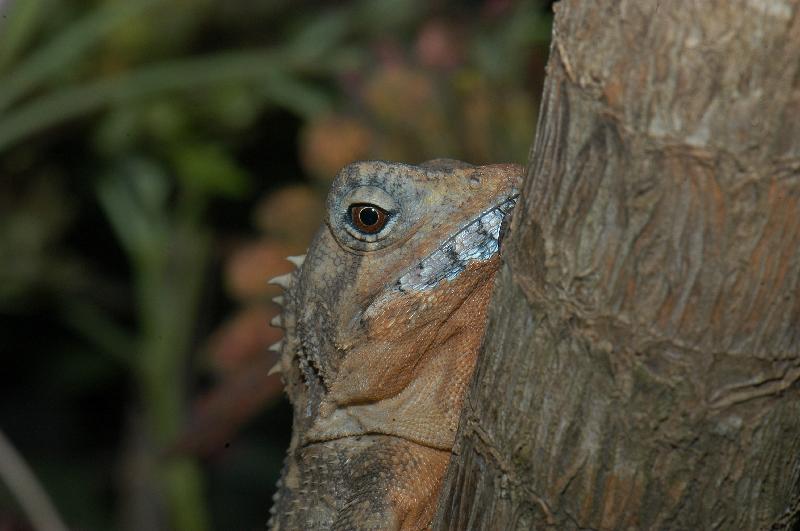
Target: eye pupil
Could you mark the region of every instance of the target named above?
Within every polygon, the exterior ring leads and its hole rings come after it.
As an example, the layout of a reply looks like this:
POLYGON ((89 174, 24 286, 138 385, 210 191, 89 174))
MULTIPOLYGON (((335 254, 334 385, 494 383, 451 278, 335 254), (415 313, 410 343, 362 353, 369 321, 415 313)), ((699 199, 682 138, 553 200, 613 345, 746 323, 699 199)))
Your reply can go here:
POLYGON ((363 207, 358 214, 359 219, 364 226, 370 227, 376 224, 379 220, 379 214, 375 208, 371 207, 363 207))

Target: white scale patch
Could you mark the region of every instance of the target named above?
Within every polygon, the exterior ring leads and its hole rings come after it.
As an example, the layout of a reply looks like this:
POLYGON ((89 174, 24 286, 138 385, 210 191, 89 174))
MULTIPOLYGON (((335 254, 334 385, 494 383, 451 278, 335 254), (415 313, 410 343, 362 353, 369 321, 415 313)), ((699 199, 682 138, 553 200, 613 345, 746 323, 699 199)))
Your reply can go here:
POLYGON ((398 288, 402 291, 419 291, 430 290, 445 280, 451 281, 464 271, 470 262, 488 260, 498 252, 501 227, 504 219, 512 210, 516 202, 516 196, 484 213, 449 239, 438 249, 420 262, 418 266, 401 277, 398 281, 398 288))

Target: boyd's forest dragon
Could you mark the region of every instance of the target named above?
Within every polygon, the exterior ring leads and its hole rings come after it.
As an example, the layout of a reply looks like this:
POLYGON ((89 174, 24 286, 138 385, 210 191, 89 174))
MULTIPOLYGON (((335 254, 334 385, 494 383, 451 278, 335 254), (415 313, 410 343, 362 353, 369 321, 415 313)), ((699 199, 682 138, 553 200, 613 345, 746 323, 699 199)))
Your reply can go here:
POLYGON ((486 312, 500 260, 498 253, 505 223, 515 203, 522 168, 515 165, 476 166, 441 158, 418 166, 377 161, 353 163, 339 172, 328 195, 325 221, 304 257, 292 257, 299 270, 272 280, 285 288, 283 314, 272 323, 285 328, 285 338, 273 348, 281 353, 279 365, 294 412, 293 435, 269 522, 274 530, 359 529, 424 529, 430 525, 453 443, 465 391, 471 376, 485 328, 486 312))

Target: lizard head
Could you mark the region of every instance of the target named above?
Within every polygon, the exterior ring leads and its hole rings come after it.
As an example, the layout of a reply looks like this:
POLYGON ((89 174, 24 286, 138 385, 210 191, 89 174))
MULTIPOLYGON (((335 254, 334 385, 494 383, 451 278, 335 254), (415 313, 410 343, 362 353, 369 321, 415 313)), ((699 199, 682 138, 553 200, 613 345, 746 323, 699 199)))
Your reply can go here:
POLYGON ((281 352, 280 367, 294 411, 293 436, 270 520, 275 529, 421 529, 430 524, 444 471, 449 459, 466 387, 473 371, 484 332, 488 304, 500 259, 498 253, 504 226, 515 203, 522 168, 514 165, 473 166, 451 160, 436 160, 417 166, 376 161, 352 163, 337 174, 328 197, 324 222, 304 258, 292 257, 299 270, 273 280, 285 288, 283 315, 274 323, 285 328, 285 339, 274 348, 281 352))
POLYGON ((515 165, 474 166, 441 158, 418 166, 378 161, 356 162, 338 172, 327 200, 325 222, 317 234, 300 269, 281 283, 287 287, 283 324, 287 331, 280 364, 295 411, 294 446, 371 433, 394 435, 435 448, 451 448, 460 407, 483 333, 486 307, 499 263, 498 253, 503 225, 515 202, 522 168, 515 165))

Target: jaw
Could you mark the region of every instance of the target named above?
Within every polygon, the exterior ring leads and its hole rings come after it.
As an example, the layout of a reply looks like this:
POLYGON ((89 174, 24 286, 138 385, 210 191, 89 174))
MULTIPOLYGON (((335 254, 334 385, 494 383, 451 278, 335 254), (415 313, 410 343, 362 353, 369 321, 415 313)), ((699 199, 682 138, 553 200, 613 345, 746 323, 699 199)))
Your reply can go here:
MULTIPOLYGON (((355 319, 345 318, 346 312, 325 314, 327 306, 318 304, 302 304, 303 309, 315 308, 306 315, 297 331, 304 339, 301 343, 315 345, 312 351, 323 351, 323 342, 310 339, 328 337, 325 356, 316 356, 327 364, 314 371, 317 359, 299 352, 298 359, 305 389, 295 404, 296 429, 301 435, 300 445, 370 434, 392 435, 427 447, 447 450, 451 448, 466 387, 473 370, 485 327, 486 310, 499 262, 498 252, 503 222, 516 201, 516 194, 499 198, 496 204, 452 231, 452 236, 429 251, 411 267, 397 273, 397 281, 386 286, 355 319), (315 332, 324 314, 323 322, 337 322, 335 337, 315 332)), ((362 280, 376 274, 368 262, 362 262, 353 273, 362 280)), ((350 306, 346 299, 338 299, 340 311, 350 306)))
POLYGON ((365 320, 362 340, 346 354, 315 418, 304 435, 301 444, 369 434, 381 434, 395 436, 426 447, 449 451, 452 446, 465 391, 472 374, 485 328, 487 302, 491 295, 494 274, 499 266, 499 256, 489 260, 470 264, 458 278, 437 289, 395 298, 372 317, 365 320))

